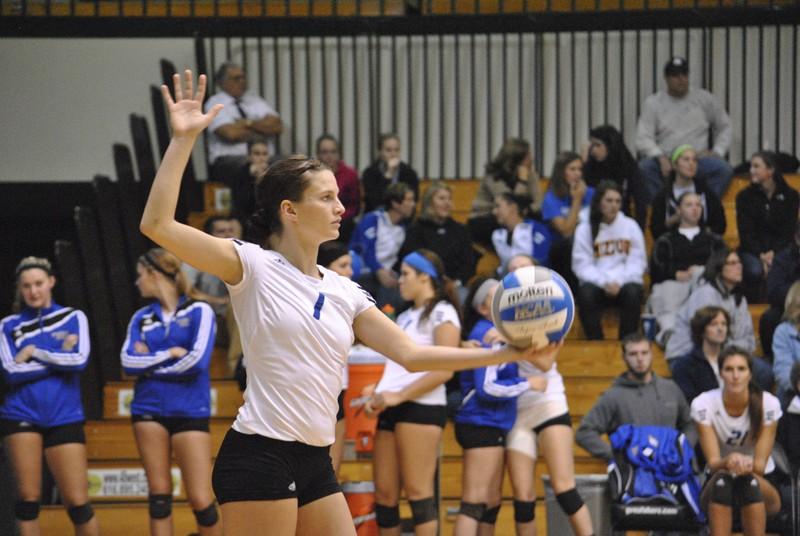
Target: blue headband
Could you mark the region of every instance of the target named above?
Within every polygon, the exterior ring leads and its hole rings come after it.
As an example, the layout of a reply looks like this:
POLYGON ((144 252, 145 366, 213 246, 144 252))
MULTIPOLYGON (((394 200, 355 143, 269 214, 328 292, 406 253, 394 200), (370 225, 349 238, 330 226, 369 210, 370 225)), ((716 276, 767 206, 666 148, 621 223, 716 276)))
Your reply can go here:
POLYGON ((413 252, 404 257, 402 262, 421 272, 425 273, 435 279, 439 279, 439 274, 431 261, 430 261, 418 252, 413 252))

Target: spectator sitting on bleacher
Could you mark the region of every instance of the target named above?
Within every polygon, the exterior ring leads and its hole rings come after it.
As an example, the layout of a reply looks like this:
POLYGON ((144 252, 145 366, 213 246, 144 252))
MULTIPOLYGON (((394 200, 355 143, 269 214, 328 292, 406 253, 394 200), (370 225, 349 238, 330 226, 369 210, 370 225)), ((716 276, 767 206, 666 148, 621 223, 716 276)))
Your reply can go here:
POLYGON ((345 208, 341 223, 339 240, 346 243, 350 240, 355 224, 355 219, 361 212, 361 188, 357 170, 345 164, 341 158, 341 150, 338 140, 330 134, 322 134, 316 141, 316 157, 333 171, 339 190, 338 196, 345 208))
POLYGON ((492 213, 496 195, 503 193, 509 193, 528 197, 531 202, 530 208, 532 212, 538 212, 541 202, 541 195, 539 189, 539 176, 533 166, 533 160, 528 141, 517 138, 509 138, 504 144, 495 157, 486 165, 485 174, 475 195, 467 224, 473 241, 489 249, 493 247, 491 236, 498 223, 492 213))
POLYGON ((243 68, 235 63, 225 62, 218 69, 215 80, 221 90, 206 101, 204 108, 207 113, 217 104, 223 104, 224 108, 219 112, 208 127, 208 147, 211 178, 229 185, 236 172, 247 161, 247 142, 255 137, 266 137, 269 145, 269 155, 277 155, 275 141, 283 128, 281 120, 275 109, 259 96, 248 91, 246 74, 243 68))
POLYGON ((627 371, 614 380, 613 385, 605 391, 584 417, 576 433, 576 442, 595 457, 608 461, 613 459, 612 447, 600 436, 613 433, 622 424, 662 426, 674 428, 685 434, 692 444, 696 441, 696 433, 690 416, 689 405, 678 387, 672 380, 659 377, 652 369, 653 356, 651 350, 651 343, 643 336, 635 332, 625 337, 622 342, 622 355, 627 371))
POLYGON ((414 193, 404 182, 397 182, 386 188, 383 203, 386 207, 377 209, 364 215, 354 231, 349 248, 359 255, 362 269, 368 272, 355 276, 360 284, 375 297, 378 307, 390 304, 395 308, 401 304, 398 288, 398 275, 392 267, 398 262, 400 249, 406 237, 406 222, 413 215, 415 207, 414 193))
POLYGON ((653 239, 657 239, 666 232, 677 227, 679 222, 678 202, 682 194, 686 192, 693 192, 698 194, 702 207, 702 213, 699 225, 720 236, 724 234, 726 226, 725 214, 719 198, 702 181, 695 179, 698 167, 696 151, 689 145, 681 145, 674 150, 671 161, 674 167, 674 171, 667 184, 658 194, 652 202, 651 231, 653 239))
POLYGON ((672 378, 678 385, 689 402, 705 391, 718 388, 720 384, 718 357, 723 349, 728 338, 730 319, 728 312, 723 307, 707 306, 698 310, 691 319, 692 339, 694 346, 691 352, 684 356, 675 359, 671 362, 672 378))
POLYGON ((460 287, 466 285, 475 272, 475 260, 470 236, 466 226, 454 220, 451 216, 453 208, 452 189, 443 181, 435 181, 428 187, 423 196, 419 217, 406 229, 406 236, 398 258, 404 258, 407 254, 420 249, 428 249, 437 254, 444 263, 446 275, 460 287))
POLYGON ((404 183, 412 192, 415 200, 419 198, 419 179, 416 171, 406 163, 401 161, 400 154, 401 147, 398 135, 394 133, 385 133, 380 135, 378 142, 378 158, 362 172, 362 180, 364 192, 364 212, 371 212, 381 207, 390 208, 384 204, 387 188, 396 183, 404 183))
POLYGON ((739 252, 743 265, 745 287, 751 291, 747 294, 752 299, 761 298, 763 282, 771 267, 776 253, 792 243, 793 235, 798 218, 798 207, 800 203, 798 192, 786 183, 776 162, 775 153, 762 151, 754 154, 751 159, 750 170, 751 184, 736 195, 736 216, 740 245, 739 252))
POLYGON ((797 471, 800 466, 800 361, 796 361, 792 366, 790 373, 790 388, 784 392, 780 400, 785 412, 778 424, 777 441, 784 449, 793 472, 797 471))
POLYGON ((587 186, 583 179, 583 163, 579 155, 573 152, 563 152, 558 155, 553 167, 547 191, 544 196, 541 212, 543 221, 550 226, 553 232, 553 239, 550 254, 550 266, 563 276, 575 293, 577 290, 577 281, 571 266, 572 245, 575 231, 580 221, 588 219, 589 206, 594 194, 594 188, 587 186))
POLYGON ((748 303, 741 290, 742 274, 742 265, 737 253, 726 248, 722 248, 711 254, 707 263, 700 283, 691 293, 678 312, 672 335, 667 340, 665 357, 669 360, 688 354, 692 349, 690 322, 696 311, 705 306, 713 305, 725 308, 730 318, 728 344, 739 346, 750 352, 755 349, 755 338, 751 315, 748 309, 748 303))
POLYGON ((590 129, 589 134, 590 138, 583 157, 583 177, 587 184, 593 187, 603 180, 610 180, 616 182, 620 187, 623 194, 623 212, 630 217, 633 217, 644 231, 647 221, 647 209, 649 205, 649 199, 643 177, 635 159, 625 144, 622 134, 614 127, 610 125, 603 125, 590 129), (630 209, 633 203, 634 209, 630 209))
POLYGON ((621 213, 621 193, 616 183, 604 181, 598 187, 591 204, 589 220, 581 222, 576 230, 572 255, 572 266, 580 284, 577 296, 578 311, 585 334, 588 339, 604 339, 601 321, 603 307, 611 302, 620 308, 619 339, 638 330, 643 294, 643 278, 647 265, 644 238, 641 230, 634 220, 621 213))
POLYGON ((791 286, 787 294, 786 293, 783 321, 777 328, 772 339, 773 359, 773 374, 777 389, 777 395, 781 400, 786 392, 792 389, 793 385, 790 381, 790 372, 794 364, 800 361, 800 281, 796 281, 791 286))
POLYGON ((688 62, 683 57, 672 57, 663 69, 667 88, 649 96, 644 102, 637 127, 636 148, 641 159, 639 164, 644 176, 649 199, 653 199, 662 188, 671 170, 669 156, 679 145, 687 143, 701 150, 698 174, 718 198, 722 197, 733 175, 732 167, 724 159, 732 139, 732 130, 728 116, 721 104, 712 94, 702 89, 690 89, 688 78, 688 62), (710 134, 713 134, 713 145, 709 147, 710 134))
POLYGON ((258 182, 263 178, 267 171, 270 158, 269 144, 265 138, 257 137, 247 142, 248 149, 247 160, 233 177, 231 181, 232 206, 231 215, 244 226, 256 209, 255 188, 258 182))
POLYGON ((501 227, 492 232, 492 241, 496 252, 500 260, 501 266, 505 266, 512 257, 517 254, 528 254, 540 265, 548 265, 551 240, 551 232, 548 226, 534 219, 527 219, 524 213, 528 205, 527 198, 521 198, 509 193, 504 193, 496 195, 493 213, 501 227))
POLYGON ((759 321, 759 334, 762 347, 765 357, 772 359, 773 334, 777 326, 782 320, 786 296, 792 284, 800 279, 800 221, 794 228, 794 239, 792 243, 775 255, 771 268, 767 275, 767 295, 769 307, 762 315, 759 321))
POLYGON ((657 342, 663 348, 672 331, 678 309, 688 296, 693 285, 697 283, 712 252, 724 247, 724 242, 719 237, 700 227, 699 223, 702 215, 702 206, 700 197, 695 192, 684 192, 678 200, 679 223, 677 227, 668 231, 656 240, 653 246, 650 265, 650 272, 652 287, 647 309, 656 316, 658 327, 657 342))

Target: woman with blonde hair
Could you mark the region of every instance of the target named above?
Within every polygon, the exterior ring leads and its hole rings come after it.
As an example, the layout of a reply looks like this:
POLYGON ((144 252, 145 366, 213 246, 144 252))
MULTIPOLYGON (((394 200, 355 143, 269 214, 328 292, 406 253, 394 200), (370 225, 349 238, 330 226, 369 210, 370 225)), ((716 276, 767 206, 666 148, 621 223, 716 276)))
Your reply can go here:
POLYGON ((54 303, 52 295, 55 279, 50 262, 45 258, 25 257, 16 267, 17 303, 18 312, 0 320, 0 356, 3 378, 8 390, 0 406, 0 435, 16 480, 16 499, 14 511, 20 535, 40 535, 39 517, 43 455, 54 477, 77 536, 99 535, 99 527, 88 498, 87 458, 83 425, 85 419, 81 402, 80 373, 87 365, 90 349, 88 322, 84 312, 54 303))
POLYGON ((155 536, 172 534, 171 512, 173 488, 171 462, 173 453, 180 468, 185 490, 196 519, 200 536, 221 535, 221 528, 211 486, 210 389, 209 368, 216 327, 215 313, 208 303, 194 300, 200 295, 189 283, 181 268, 181 261, 174 255, 161 248, 153 248, 138 259, 136 284, 142 297, 154 301, 135 312, 129 324, 126 338, 121 353, 122 364, 126 374, 137 377, 131 411, 134 434, 148 480, 150 531, 155 536))
POLYGON ((406 237, 399 254, 400 260, 407 254, 420 249, 427 249, 436 253, 444 264, 445 274, 458 285, 466 285, 475 272, 475 262, 470 235, 466 226, 452 219, 453 199, 452 188, 443 181, 433 181, 422 196, 420 216, 406 229, 406 237))
POLYGON ((773 373, 777 388, 778 398, 782 400, 785 393, 793 387, 790 382, 790 374, 793 364, 800 361, 800 280, 791 285, 785 299, 784 310, 782 321, 775 330, 772 341, 773 361, 773 373))

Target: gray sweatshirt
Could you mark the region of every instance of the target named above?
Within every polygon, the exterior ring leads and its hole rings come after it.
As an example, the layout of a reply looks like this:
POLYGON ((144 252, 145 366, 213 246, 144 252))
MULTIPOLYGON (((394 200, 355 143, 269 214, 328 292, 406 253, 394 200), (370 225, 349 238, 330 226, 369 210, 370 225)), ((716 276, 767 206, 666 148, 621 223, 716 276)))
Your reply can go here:
POLYGON ((640 156, 653 157, 664 155, 669 157, 674 149, 683 144, 690 144, 698 151, 710 149, 720 157, 724 157, 731 143, 732 130, 729 118, 719 101, 710 93, 702 89, 690 89, 686 96, 679 98, 672 97, 664 90, 647 97, 643 105, 637 128, 636 148, 640 156), (713 134, 713 147, 708 147, 709 133, 713 134))
POLYGON ((575 436, 578 444, 594 456, 611 461, 613 454, 610 444, 602 439, 601 435, 613 433, 622 424, 661 426, 678 429, 686 435, 691 444, 695 444, 697 436, 690 414, 690 408, 678 386, 672 380, 661 378, 653 373, 650 383, 642 383, 630 379, 624 374, 616 378, 611 388, 604 392, 589 412, 583 418, 575 436))

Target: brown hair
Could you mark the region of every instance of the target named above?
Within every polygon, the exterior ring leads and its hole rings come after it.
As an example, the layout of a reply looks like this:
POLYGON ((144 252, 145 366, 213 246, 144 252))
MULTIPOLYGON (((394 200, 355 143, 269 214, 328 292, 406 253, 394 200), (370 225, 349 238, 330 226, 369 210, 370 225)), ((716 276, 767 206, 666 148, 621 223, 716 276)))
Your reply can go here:
POLYGON ((566 151, 558 154, 557 158, 554 164, 551 175, 549 185, 550 190, 554 193, 557 198, 563 198, 569 194, 569 186, 566 181, 565 176, 566 167, 572 162, 576 160, 581 160, 580 154, 570 151, 566 151))
POLYGON ((271 165, 263 179, 256 185, 256 210, 249 220, 248 238, 263 245, 273 233, 279 235, 283 229, 279 214, 281 203, 285 200, 296 202, 300 201, 310 182, 308 173, 326 170, 326 166, 316 159, 308 158, 304 155, 292 155, 271 165))
POLYGON ((512 190, 517 177, 517 169, 525 159, 530 151, 530 145, 528 141, 520 138, 508 138, 499 151, 491 161, 485 167, 486 173, 496 180, 503 180, 512 190))
POLYGON ((173 282, 179 295, 184 295, 195 300, 203 300, 204 294, 197 290, 189 281, 182 269, 182 262, 177 256, 162 248, 152 248, 139 257, 137 263, 149 270, 155 271, 161 274, 173 282))
POLYGON ((637 343, 642 342, 647 342, 650 347, 652 342, 643 334, 639 332, 633 332, 625 336, 621 341, 621 348, 623 356, 624 357, 628 345, 637 343))
POLYGON ((730 315, 725 308, 714 306, 706 306, 697 310, 690 321, 690 326, 692 342, 698 347, 702 346, 705 329, 719 314, 723 314, 727 323, 728 336, 730 333, 730 328, 731 320, 730 315))
MULTIPOLYGON (((450 278, 445 275, 445 267, 440 257, 433 251, 426 249, 420 249, 415 251, 432 263, 438 274, 438 278, 430 277, 434 292, 434 296, 426 304, 423 312, 420 317, 420 323, 428 318, 434 308, 439 302, 444 301, 450 304, 454 307, 461 318, 461 314, 459 302, 454 282, 450 278)), ((423 273, 409 265, 409 267, 417 273, 423 273)))
POLYGON ((751 378, 748 385, 748 413, 750 420, 750 435, 754 442, 758 439, 761 431, 763 416, 763 397, 762 390, 755 383, 753 379, 753 358, 751 354, 743 348, 736 346, 729 346, 722 351, 718 358, 718 365, 721 374, 726 360, 734 356, 740 356, 745 358, 749 370, 751 374, 751 378))

